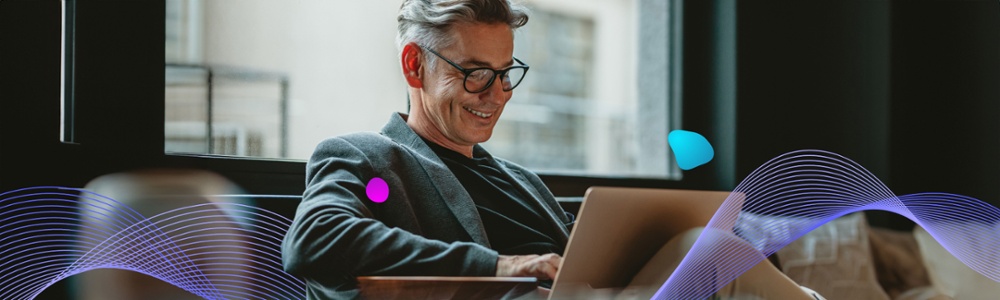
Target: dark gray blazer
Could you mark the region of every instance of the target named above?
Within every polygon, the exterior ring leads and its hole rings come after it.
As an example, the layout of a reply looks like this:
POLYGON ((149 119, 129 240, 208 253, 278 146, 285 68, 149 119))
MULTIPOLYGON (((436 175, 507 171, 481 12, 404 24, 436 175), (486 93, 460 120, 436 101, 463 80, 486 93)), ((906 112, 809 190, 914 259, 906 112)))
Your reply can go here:
MULTIPOLYGON (((344 298, 357 296, 356 277, 382 275, 405 276, 495 276, 498 253, 492 250, 481 220, 472 198, 449 169, 413 130, 407 125, 403 114, 394 113, 380 133, 356 133, 327 139, 319 144, 307 165, 305 191, 294 220, 283 241, 282 256, 285 270, 307 280, 307 296, 311 299, 344 298), (366 197, 366 183, 374 177, 384 178, 389 187, 389 197, 384 203, 375 203, 366 197)), ((539 178, 522 167, 497 158, 503 170, 511 175, 524 194, 538 201, 558 234, 559 242, 565 245, 568 239, 568 217, 539 178)))

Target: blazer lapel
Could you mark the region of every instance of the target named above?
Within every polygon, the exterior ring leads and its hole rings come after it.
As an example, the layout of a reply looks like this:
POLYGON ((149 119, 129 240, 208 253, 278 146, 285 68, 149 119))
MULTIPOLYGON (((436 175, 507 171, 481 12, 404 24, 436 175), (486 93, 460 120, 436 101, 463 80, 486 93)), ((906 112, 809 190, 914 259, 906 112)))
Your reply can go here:
POLYGON ((440 196, 474 242, 483 246, 490 247, 482 221, 474 202, 471 197, 454 175, 443 162, 406 123, 404 119, 405 114, 399 113, 394 113, 389 122, 382 130, 382 134, 396 142, 407 147, 423 158, 420 164, 433 183, 440 196))
POLYGON ((566 229, 564 224, 558 224, 555 222, 560 222, 561 217, 556 215, 556 214, 549 206, 542 202, 542 197, 535 188, 530 188, 525 184, 529 181, 518 172, 514 172, 508 168, 504 162, 498 160, 498 164, 504 173, 509 174, 513 177, 515 183, 522 193, 524 195, 531 197, 535 206, 543 209, 547 214, 549 216, 550 224, 561 236, 564 240, 561 242, 567 242, 569 234, 566 229))

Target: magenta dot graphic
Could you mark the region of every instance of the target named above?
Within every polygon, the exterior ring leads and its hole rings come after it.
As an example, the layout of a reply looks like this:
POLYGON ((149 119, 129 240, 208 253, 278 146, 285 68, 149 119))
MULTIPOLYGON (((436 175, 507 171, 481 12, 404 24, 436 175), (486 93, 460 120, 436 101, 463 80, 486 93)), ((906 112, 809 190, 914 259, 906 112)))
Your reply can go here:
POLYGON ((382 179, 378 177, 373 177, 368 183, 366 187, 366 193, 369 199, 377 203, 381 203, 385 201, 388 197, 389 191, 387 183, 382 179))

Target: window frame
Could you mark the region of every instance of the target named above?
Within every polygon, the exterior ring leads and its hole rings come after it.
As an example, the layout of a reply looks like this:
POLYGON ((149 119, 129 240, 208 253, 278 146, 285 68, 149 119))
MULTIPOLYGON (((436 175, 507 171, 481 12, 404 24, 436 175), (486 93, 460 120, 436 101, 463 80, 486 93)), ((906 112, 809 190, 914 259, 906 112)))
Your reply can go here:
MULTIPOLYGON (((72 64, 74 84, 68 108, 74 117, 72 121, 73 143, 57 143, 60 129, 50 124, 59 124, 60 113, 55 100, 49 104, 37 105, 31 135, 44 137, 37 147, 36 155, 24 155, 36 159, 57 156, 56 163, 74 168, 73 172, 62 174, 54 183, 80 187, 92 178, 112 172, 148 168, 197 168, 216 172, 229 178, 250 193, 273 194, 301 194, 305 184, 305 162, 284 160, 164 153, 164 67, 165 1, 117 1, 107 0, 74 2, 75 5, 75 24, 73 50, 72 64), (50 125, 39 125, 43 120, 50 125)), ((609 186, 663 188, 708 189, 714 187, 709 176, 689 176, 689 172, 680 180, 621 176, 575 175, 539 173, 554 195, 561 197, 582 197, 589 186, 609 186)), ((670 1, 671 6, 679 7, 680 1, 670 1)), ((52 74, 61 74, 62 70, 48 70, 52 74)), ((684 116, 691 105, 685 105, 684 116)), ((711 174, 711 169, 700 173, 711 174)))

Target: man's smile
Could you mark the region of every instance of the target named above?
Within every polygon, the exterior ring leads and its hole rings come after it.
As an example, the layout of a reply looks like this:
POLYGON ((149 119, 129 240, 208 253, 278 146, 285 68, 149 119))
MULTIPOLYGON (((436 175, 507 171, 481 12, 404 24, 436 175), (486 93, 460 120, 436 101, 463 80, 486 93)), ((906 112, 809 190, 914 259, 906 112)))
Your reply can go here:
POLYGON ((494 114, 492 113, 488 113, 475 110, 468 107, 464 107, 463 105, 463 109, 473 114, 482 118, 489 118, 494 114))

